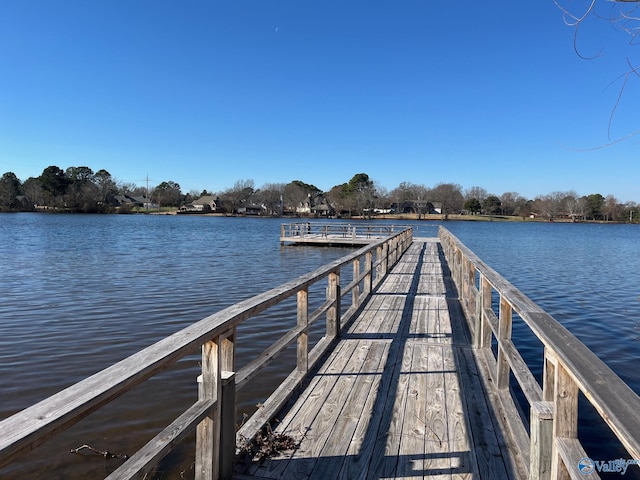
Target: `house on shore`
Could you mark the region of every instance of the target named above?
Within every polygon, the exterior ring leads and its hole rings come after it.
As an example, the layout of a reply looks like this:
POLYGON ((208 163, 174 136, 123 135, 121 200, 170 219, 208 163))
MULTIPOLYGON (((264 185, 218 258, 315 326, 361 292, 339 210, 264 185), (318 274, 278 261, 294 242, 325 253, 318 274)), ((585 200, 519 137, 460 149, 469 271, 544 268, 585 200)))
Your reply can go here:
POLYGON ((151 202, 149 198, 143 195, 139 196, 135 196, 126 194, 113 196, 117 207, 127 207, 131 208, 136 207, 151 208, 153 209, 158 208, 158 205, 151 202))
POLYGON ((219 198, 209 195, 205 195, 195 200, 189 204, 183 206, 179 209, 178 213, 214 213, 220 211, 220 202, 219 198))
POLYGON ((312 198, 311 196, 305 201, 300 203, 296 208, 296 215, 301 216, 328 217, 335 215, 335 210, 321 194, 312 198))

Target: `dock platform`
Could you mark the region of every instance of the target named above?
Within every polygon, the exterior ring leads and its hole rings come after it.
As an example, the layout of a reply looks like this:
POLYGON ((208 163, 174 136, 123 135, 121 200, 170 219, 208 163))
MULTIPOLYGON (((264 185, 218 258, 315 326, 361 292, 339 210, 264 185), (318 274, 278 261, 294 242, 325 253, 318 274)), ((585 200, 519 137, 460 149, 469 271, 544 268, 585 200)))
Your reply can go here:
POLYGON ((335 223, 305 222, 296 222, 298 223, 285 224, 281 225, 280 243, 294 245, 361 246, 368 245, 389 237, 407 227, 404 226, 390 225, 335 223))
POLYGON ((237 464, 234 479, 260 478, 314 479, 361 478, 470 478, 493 479, 522 478, 523 471, 514 455, 515 451, 500 427, 474 358, 470 337, 438 238, 416 239, 343 333, 335 347, 301 394, 282 414, 275 430, 293 437, 298 443, 298 448, 275 457, 237 464))

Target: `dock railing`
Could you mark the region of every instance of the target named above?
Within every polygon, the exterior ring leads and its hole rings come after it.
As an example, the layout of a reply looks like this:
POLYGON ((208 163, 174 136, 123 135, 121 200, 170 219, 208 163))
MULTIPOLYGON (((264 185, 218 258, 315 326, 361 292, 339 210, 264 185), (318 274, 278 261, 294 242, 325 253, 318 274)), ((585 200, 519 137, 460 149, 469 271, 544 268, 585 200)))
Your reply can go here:
POLYGON ((640 397, 599 358, 563 326, 481 260, 444 227, 439 228, 439 237, 457 289, 478 356, 486 359, 494 388, 512 434, 520 450, 528 460, 530 479, 546 479, 585 478, 584 473, 593 472, 587 478, 598 478, 578 437, 578 398, 581 391, 628 452, 632 462, 640 458, 640 397), (542 386, 538 382, 513 342, 511 336, 514 313, 523 321, 544 346, 542 386), (530 408, 529 427, 522 421, 510 387, 511 373, 521 389, 530 408), (492 342, 497 343, 497 358, 492 349, 492 342))
POLYGON ((300 242, 306 239, 317 241, 323 239, 330 243, 329 240, 342 241, 361 239, 373 240, 385 238, 411 227, 404 225, 387 225, 367 223, 315 222, 297 222, 281 225, 281 231, 280 240, 282 243, 291 242, 300 242))
POLYGON ((30 451, 134 387, 164 370, 182 358, 201 349, 202 372, 198 380, 198 400, 109 476, 108 480, 144 478, 167 453, 186 436, 196 432, 195 479, 231 478, 237 438, 252 438, 283 406, 311 369, 340 334, 342 326, 350 319, 412 242, 412 229, 407 228, 282 285, 215 313, 88 378, 0 422, 0 467, 13 462, 23 453, 30 451), (248 364, 236 372, 235 353, 238 338, 237 327, 245 321, 294 296, 296 324, 248 364), (246 385, 257 373, 295 341, 297 345, 296 365, 292 365, 292 371, 256 413, 236 432, 236 390, 246 385), (309 288, 322 281, 327 281, 322 305, 310 312, 309 288), (326 333, 310 350, 309 335, 310 327, 322 318, 326 319, 326 333), (341 283, 341 274, 351 281, 347 284, 341 283), (349 293, 351 297, 350 304, 342 300, 349 293))

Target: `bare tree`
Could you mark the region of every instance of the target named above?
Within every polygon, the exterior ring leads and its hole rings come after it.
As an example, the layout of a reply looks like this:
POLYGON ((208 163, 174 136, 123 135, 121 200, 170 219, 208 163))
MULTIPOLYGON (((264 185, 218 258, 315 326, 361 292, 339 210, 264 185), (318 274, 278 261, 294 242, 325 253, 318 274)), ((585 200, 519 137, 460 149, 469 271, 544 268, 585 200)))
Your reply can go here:
POLYGON ((229 202, 231 212, 234 213, 244 204, 248 202, 255 190, 255 182, 251 179, 242 179, 235 182, 233 187, 225 191, 220 195, 229 202))
POLYGON ((376 193, 375 206, 377 208, 385 209, 389 208, 392 202, 391 198, 390 198, 388 189, 375 180, 374 182, 374 188, 376 193))
POLYGON ((489 195, 488 191, 484 188, 479 186, 474 186, 464 191, 463 197, 465 201, 475 198, 477 200, 482 204, 489 195))
POLYGON ((564 200, 568 195, 564 192, 553 192, 549 194, 538 196, 534 201, 534 207, 538 212, 541 215, 545 217, 550 221, 564 214, 565 212, 565 205, 564 200))
POLYGON ((515 215, 517 210, 519 206, 523 205, 526 201, 526 199, 516 192, 504 192, 500 197, 502 209, 504 215, 515 215))
MULTIPOLYGON (((584 25, 591 19, 604 20, 607 27, 613 26, 617 30, 627 36, 627 45, 630 49, 640 41, 640 0, 589 0, 573 3, 569 0, 554 0, 555 5, 562 11, 565 24, 574 28, 574 50, 580 58, 591 60, 601 57, 601 52, 590 53, 584 52, 580 45, 579 33, 584 25)), ((608 131, 609 144, 615 143, 640 133, 640 129, 618 138, 612 141, 612 127, 616 111, 629 80, 640 78, 640 62, 632 60, 632 52, 617 48, 615 54, 620 55, 621 67, 625 72, 617 78, 621 83, 617 98, 609 116, 608 131)), ((589 28, 595 27, 590 22, 589 28)))
POLYGON ((573 191, 569 191, 563 201, 566 213, 575 221, 578 219, 584 219, 586 214, 587 207, 587 203, 585 197, 580 197, 573 191))
POLYGON ((285 185, 284 183, 268 183, 263 185, 261 189, 257 193, 258 199, 266 209, 268 215, 282 215, 282 202, 284 197, 285 185))
POLYGON ((464 201, 461 186, 457 184, 447 183, 440 183, 431 190, 431 198, 440 203, 444 217, 447 218, 450 213, 458 212, 462 209, 464 201))
POLYGON ((401 213, 408 208, 420 218, 424 214, 428 213, 428 207, 430 190, 424 184, 414 184, 410 182, 403 182, 393 190, 389 194, 393 201, 397 203, 399 213, 401 213))
POLYGON ((623 208, 619 202, 617 198, 612 195, 608 195, 605 198, 604 210, 605 216, 605 221, 620 221, 620 214, 623 208))

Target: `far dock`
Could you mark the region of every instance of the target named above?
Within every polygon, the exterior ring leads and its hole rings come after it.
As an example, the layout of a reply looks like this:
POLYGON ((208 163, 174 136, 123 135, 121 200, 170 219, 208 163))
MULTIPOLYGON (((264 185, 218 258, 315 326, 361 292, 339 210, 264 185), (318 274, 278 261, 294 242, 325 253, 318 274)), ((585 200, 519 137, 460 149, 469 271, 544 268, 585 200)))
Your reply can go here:
POLYGON ((340 246, 364 246, 388 237, 407 228, 406 226, 392 225, 328 222, 298 222, 281 225, 280 244, 340 246))

